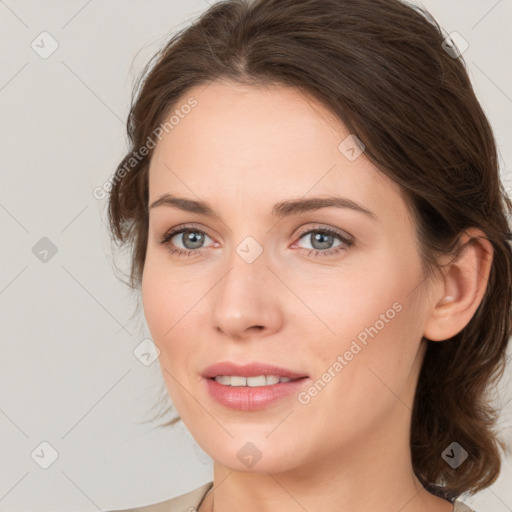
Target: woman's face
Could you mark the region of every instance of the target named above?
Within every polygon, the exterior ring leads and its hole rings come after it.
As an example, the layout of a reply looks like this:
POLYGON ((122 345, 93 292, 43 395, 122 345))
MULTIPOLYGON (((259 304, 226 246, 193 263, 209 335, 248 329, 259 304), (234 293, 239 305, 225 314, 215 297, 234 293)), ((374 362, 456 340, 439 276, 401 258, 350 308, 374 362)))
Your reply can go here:
POLYGON ((156 146, 149 172, 149 235, 142 287, 145 316, 154 341, 160 350, 160 362, 169 394, 180 416, 200 446, 219 464, 238 470, 279 472, 359 457, 364 450, 370 459, 385 450, 397 456, 408 447, 408 434, 414 391, 425 348, 421 341, 428 308, 414 228, 398 187, 371 164, 344 126, 320 104, 293 89, 277 86, 265 88, 215 82, 188 90, 176 107, 181 113, 156 146), (263 389, 259 380, 250 381, 258 386, 229 387, 203 377, 204 369, 219 362, 272 364, 307 377, 294 384, 279 383, 263 389), (152 206, 166 194, 186 200, 152 206), (166 244, 159 243, 172 228, 189 230, 169 236, 166 244), (209 391, 214 388, 225 398, 218 402, 209 391), (197 203, 205 203, 219 216, 211 215, 197 203), (192 97, 198 105, 180 110, 192 97), (326 207, 319 201, 343 198, 326 207), (280 399, 264 401, 282 392, 280 399))

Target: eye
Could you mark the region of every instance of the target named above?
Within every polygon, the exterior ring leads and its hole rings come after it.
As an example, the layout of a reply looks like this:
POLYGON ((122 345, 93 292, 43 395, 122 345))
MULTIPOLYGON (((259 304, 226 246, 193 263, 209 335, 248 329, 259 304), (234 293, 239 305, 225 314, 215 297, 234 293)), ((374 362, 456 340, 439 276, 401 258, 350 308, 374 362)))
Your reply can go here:
MULTIPOLYGON (((213 241, 206 232, 192 225, 180 226, 182 227, 173 228, 164 234, 159 243, 166 246, 171 254, 175 254, 189 257, 202 254, 203 245, 207 238, 213 241)), ((351 247, 354 243, 353 238, 329 227, 323 227, 309 230, 301 233, 299 239, 309 240, 312 246, 308 253, 308 256, 332 256, 351 247), (337 240, 339 241, 338 245, 332 245, 337 240)))
POLYGON ((331 228, 324 227, 320 228, 311 229, 301 234, 299 239, 303 239, 308 240, 312 246, 308 253, 308 256, 332 256, 350 247, 354 244, 354 240, 350 237, 339 232, 331 228), (340 243, 337 245, 332 245, 337 239, 340 243))
POLYGON ((201 248, 207 238, 211 239, 204 231, 199 229, 192 225, 191 225, 174 228, 165 233, 159 242, 161 244, 167 246, 170 253, 179 255, 180 256, 190 256, 200 254, 202 253, 201 248), (175 238, 176 242, 172 242, 175 238), (176 248, 176 243, 179 245, 176 248))

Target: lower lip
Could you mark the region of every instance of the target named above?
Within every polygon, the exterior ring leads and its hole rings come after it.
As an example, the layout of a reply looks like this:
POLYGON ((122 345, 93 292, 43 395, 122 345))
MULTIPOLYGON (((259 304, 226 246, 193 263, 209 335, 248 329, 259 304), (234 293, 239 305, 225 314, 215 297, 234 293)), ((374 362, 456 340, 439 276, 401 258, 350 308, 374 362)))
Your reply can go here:
POLYGON ((251 387, 249 386, 229 386, 220 384, 213 379, 206 378, 205 380, 208 391, 211 397, 223 406, 233 409, 245 411, 260 410, 265 408, 285 398, 298 393, 309 379, 308 377, 289 382, 280 383, 272 385, 251 387))

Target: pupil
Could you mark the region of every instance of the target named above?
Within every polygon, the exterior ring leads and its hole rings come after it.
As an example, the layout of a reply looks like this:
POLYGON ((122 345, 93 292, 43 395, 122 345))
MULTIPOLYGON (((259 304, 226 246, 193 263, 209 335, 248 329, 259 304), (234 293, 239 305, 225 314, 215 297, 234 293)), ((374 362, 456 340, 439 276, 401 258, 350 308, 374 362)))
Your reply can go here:
POLYGON ((313 236, 313 241, 316 242, 320 241, 320 243, 321 247, 315 247, 315 243, 311 243, 315 249, 325 249, 329 248, 330 244, 332 241, 333 237, 334 236, 323 233, 318 233, 313 236), (326 242, 324 241, 322 246, 321 238, 325 237, 328 241, 326 242))
POLYGON ((186 236, 184 238, 184 244, 186 248, 190 249, 194 249, 200 247, 203 240, 203 235, 196 232, 188 231, 186 233, 185 231, 186 236), (192 246, 187 245, 191 242, 192 246))

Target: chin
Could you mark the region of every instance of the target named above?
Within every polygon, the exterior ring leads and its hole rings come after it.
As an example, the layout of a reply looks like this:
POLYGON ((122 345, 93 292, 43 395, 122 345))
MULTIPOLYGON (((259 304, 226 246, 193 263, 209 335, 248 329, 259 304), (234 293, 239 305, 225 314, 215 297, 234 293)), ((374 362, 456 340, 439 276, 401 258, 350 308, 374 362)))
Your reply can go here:
POLYGON ((234 471, 252 473, 280 473, 292 470, 298 465, 297 448, 297 443, 286 447, 276 438, 274 442, 267 438, 268 428, 265 432, 258 436, 245 435, 238 437, 235 432, 231 432, 234 437, 225 442, 223 447, 219 442, 213 447, 208 441, 205 445, 199 443, 205 452, 217 463, 234 471))

